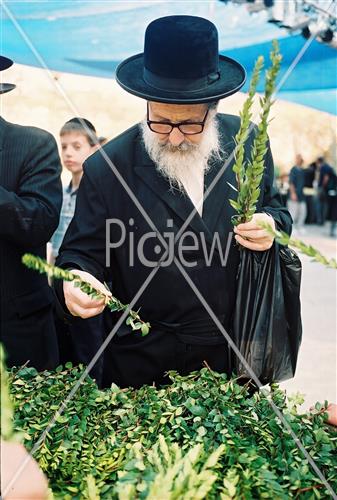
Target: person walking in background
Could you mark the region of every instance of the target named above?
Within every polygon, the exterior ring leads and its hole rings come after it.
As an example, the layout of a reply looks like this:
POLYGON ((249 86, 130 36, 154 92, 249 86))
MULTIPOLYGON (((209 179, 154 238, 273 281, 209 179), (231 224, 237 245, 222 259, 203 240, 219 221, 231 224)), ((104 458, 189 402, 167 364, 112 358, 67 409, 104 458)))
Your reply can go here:
POLYGON ((334 187, 332 185, 333 181, 334 171, 332 167, 326 163, 323 156, 318 158, 316 162, 318 167, 318 187, 316 207, 317 213, 317 223, 320 225, 324 225, 327 216, 328 206, 328 191, 334 187))
POLYGON ((327 196, 327 204, 328 208, 327 213, 327 220, 330 221, 330 236, 334 238, 337 236, 336 230, 337 228, 337 176, 335 171, 331 172, 329 181, 328 185, 327 196))
POLYGON ((305 185, 305 171, 303 167, 304 163, 302 156, 299 154, 296 155, 295 164, 290 171, 289 180, 289 185, 290 197, 288 201, 288 207, 294 223, 294 232, 298 231, 299 234, 305 234, 304 225, 306 217, 306 205, 305 198, 303 190, 305 185))
MULTIPOLYGON (((0 117, 0 304, 0 336, 8 356, 8 366, 18 366, 27 363, 39 370, 52 369, 56 367, 59 361, 57 339, 53 318, 54 296, 52 289, 48 285, 47 277, 25 267, 21 261, 22 255, 27 252, 46 259, 46 244, 58 225, 62 201, 61 164, 56 143, 52 135, 46 131, 35 127, 25 126, 10 123, 0 117)), ((10 60, 0 55, 0 71, 7 69, 14 63, 10 60)), ((15 85, 0 83, 0 94, 13 90, 15 85)))
POLYGON ((305 180, 304 187, 303 191, 306 203, 306 212, 307 214, 305 222, 307 224, 312 224, 316 222, 315 196, 316 191, 314 185, 316 176, 316 172, 317 168, 316 162, 311 162, 304 170, 305 176, 305 180))
MULTIPOLYGON (((72 219, 74 214, 78 190, 83 173, 83 162, 100 147, 95 128, 91 122, 84 118, 75 117, 65 123, 60 132, 61 154, 64 167, 71 172, 72 177, 70 183, 63 189, 63 201, 59 225, 51 240, 51 253, 50 262, 53 263, 58 255, 63 238, 72 219)), ((56 317, 56 322, 61 364, 71 360, 74 364, 84 363, 88 365, 104 339, 103 315, 93 318, 84 320, 78 317, 71 317, 67 323, 56 317)), ((91 375, 95 380, 99 386, 102 369, 102 360, 99 360, 91 371, 91 375)))

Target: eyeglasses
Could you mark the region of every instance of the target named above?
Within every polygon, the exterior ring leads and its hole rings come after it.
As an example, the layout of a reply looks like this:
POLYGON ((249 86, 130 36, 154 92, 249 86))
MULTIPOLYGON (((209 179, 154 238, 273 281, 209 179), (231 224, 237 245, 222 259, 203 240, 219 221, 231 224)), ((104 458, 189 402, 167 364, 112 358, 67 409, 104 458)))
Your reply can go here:
POLYGON ((150 130, 156 133, 165 135, 170 134, 176 126, 182 134, 187 135, 194 135, 199 134, 203 131, 208 114, 209 110, 208 108, 204 118, 201 122, 188 122, 188 121, 177 123, 154 121, 149 119, 149 103, 147 103, 147 125, 149 126, 150 130))

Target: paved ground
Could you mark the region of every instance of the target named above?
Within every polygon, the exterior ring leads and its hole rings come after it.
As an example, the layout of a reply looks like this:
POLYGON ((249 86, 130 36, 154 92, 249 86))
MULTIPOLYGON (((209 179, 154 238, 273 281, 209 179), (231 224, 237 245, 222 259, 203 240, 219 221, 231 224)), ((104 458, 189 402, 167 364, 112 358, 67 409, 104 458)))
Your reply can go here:
MULTIPOLYGON (((305 394, 306 398, 304 408, 308 408, 313 402, 326 400, 337 403, 337 326, 336 322, 337 306, 337 271, 333 269, 328 269, 317 263, 312 263, 310 258, 300 255, 303 266, 301 298, 302 308, 303 338, 295 378, 280 384, 289 393, 300 392, 305 394)), ((325 227, 313 226, 306 226, 307 235, 300 237, 303 241, 312 245, 328 257, 336 258, 337 246, 337 240, 328 236, 329 232, 327 223, 325 227)))

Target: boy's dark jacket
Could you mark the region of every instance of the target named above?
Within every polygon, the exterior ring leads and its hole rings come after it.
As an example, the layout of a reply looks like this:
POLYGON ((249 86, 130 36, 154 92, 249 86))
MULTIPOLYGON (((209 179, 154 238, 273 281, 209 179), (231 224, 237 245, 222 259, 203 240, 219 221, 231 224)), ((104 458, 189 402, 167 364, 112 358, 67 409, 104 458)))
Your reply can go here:
POLYGON ((61 166, 56 143, 53 137, 46 131, 33 127, 22 126, 9 123, 0 117, 0 335, 8 356, 7 366, 19 366, 29 360, 31 365, 38 369, 54 368, 58 363, 58 350, 52 310, 53 306, 53 292, 48 285, 47 277, 25 267, 21 262, 22 255, 27 252, 46 258, 46 245, 58 224, 62 200, 62 189, 60 177, 61 166))
MULTIPOLYGON (((143 235, 157 230, 163 235, 180 229, 194 208, 189 198, 178 193, 170 191, 168 182, 158 173, 142 145, 140 126, 136 125, 105 145, 103 149, 122 179, 122 184, 99 150, 86 161, 77 199, 75 215, 66 233, 57 263, 60 267, 82 269, 92 274, 102 281, 112 282, 112 293, 124 303, 129 303, 152 273, 152 277, 133 309, 141 308, 140 312, 142 319, 152 322, 178 323, 189 324, 197 320, 211 323, 207 313, 189 284, 175 264, 150 267, 141 262, 136 248, 143 235), (109 252, 110 267, 106 267, 106 230, 109 218, 119 220, 110 223, 110 234, 108 243, 118 242, 122 236, 121 222, 126 230, 124 243, 109 252), (135 202, 136 198, 157 229, 152 229, 135 202), (168 227, 169 220, 173 221, 173 227, 168 227), (128 189, 133 193, 131 198, 128 189)), ((228 184, 237 185, 232 169, 233 158, 204 202, 202 219, 197 212, 184 231, 193 231, 199 243, 199 250, 188 249, 182 252, 185 261, 197 263, 193 267, 184 266, 185 271, 217 316, 223 320, 225 328, 229 328, 236 292, 236 277, 239 259, 239 251, 232 234, 231 216, 235 213, 229 203, 229 198, 235 198, 235 192, 228 184), (224 258, 228 241, 230 241, 230 248, 226 265, 221 264, 219 250, 215 248, 210 266, 206 263, 202 237, 206 245, 209 256, 215 232, 219 234, 224 258)), ((257 212, 264 211, 272 215, 279 227, 287 232, 291 231, 291 218, 287 210, 281 205, 280 198, 273 188, 273 161, 269 148, 257 212)), ((219 113, 218 118, 222 149, 226 158, 230 156, 234 148, 234 138, 239 126, 239 117, 219 113)), ((149 237, 144 243, 144 257, 150 261, 157 262, 163 253, 163 246, 157 237, 149 237)), ((209 187, 223 165, 223 161, 216 160, 205 177, 205 190, 209 187)), ((195 244, 195 238, 188 234, 183 241, 184 246, 195 244)), ((253 133, 246 144, 246 153, 251 150, 253 133)), ((58 293, 62 301, 62 287, 58 285, 58 293)))

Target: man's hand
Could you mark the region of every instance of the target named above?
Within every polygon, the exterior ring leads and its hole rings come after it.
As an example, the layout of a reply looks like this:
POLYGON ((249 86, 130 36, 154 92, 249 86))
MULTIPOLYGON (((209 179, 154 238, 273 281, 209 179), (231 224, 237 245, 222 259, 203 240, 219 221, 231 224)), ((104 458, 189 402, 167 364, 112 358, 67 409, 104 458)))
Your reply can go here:
POLYGON ((234 228, 235 238, 238 243, 247 248, 251 250, 258 251, 264 251, 270 249, 272 246, 274 241, 274 237, 268 233, 265 229, 261 228, 258 224, 260 222, 267 222, 275 231, 275 223, 273 218, 269 215, 265 213, 257 213, 253 215, 252 220, 246 223, 240 224, 234 228))
MULTIPOLYGON (((63 289, 66 305, 68 309, 73 316, 78 316, 84 319, 96 316, 104 310, 105 306, 105 299, 93 299, 89 296, 80 290, 80 288, 74 286, 74 282, 70 282, 64 281, 63 285, 63 289)), ((98 290, 108 297, 112 296, 111 292, 108 291, 104 285, 89 273, 76 269, 71 271, 72 273, 81 277, 85 281, 89 283, 98 290)))

